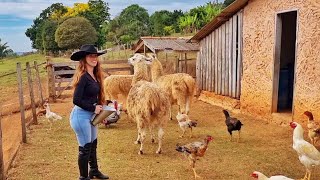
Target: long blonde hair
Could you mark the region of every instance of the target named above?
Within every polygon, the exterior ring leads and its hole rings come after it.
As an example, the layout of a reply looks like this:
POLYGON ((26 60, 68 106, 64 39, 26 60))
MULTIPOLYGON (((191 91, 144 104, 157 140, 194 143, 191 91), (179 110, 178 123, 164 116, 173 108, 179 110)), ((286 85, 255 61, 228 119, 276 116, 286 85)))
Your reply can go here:
MULTIPOLYGON (((98 95, 98 102, 101 106, 102 105, 105 103, 105 99, 103 81, 104 77, 103 70, 99 61, 97 61, 97 65, 94 67, 93 72, 94 75, 98 82, 100 86, 100 91, 98 95)), ((73 79, 72 84, 73 88, 76 88, 79 83, 80 79, 82 76, 87 70, 86 65, 87 63, 85 57, 79 61, 79 65, 77 67, 75 74, 73 75, 73 79)))

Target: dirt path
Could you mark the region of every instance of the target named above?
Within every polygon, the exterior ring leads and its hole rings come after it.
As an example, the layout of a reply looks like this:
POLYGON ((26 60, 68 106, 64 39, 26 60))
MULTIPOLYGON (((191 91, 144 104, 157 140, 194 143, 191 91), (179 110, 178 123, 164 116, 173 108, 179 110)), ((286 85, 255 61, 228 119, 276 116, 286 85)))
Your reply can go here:
MULTIPOLYGON (((157 180, 162 179, 179 180, 192 179, 192 172, 185 157, 174 150, 177 143, 189 143, 203 138, 207 134, 211 134, 215 140, 210 144, 205 156, 197 161, 196 167, 198 172, 204 179, 235 180, 248 180, 251 172, 258 170, 268 175, 283 174, 292 178, 299 178, 303 177, 305 170, 299 161, 296 153, 292 148, 292 130, 286 126, 280 126, 259 121, 252 117, 248 117, 241 114, 231 114, 241 119, 244 125, 242 132, 242 142, 229 142, 229 136, 224 123, 224 117, 220 108, 197 100, 192 106, 190 117, 198 121, 199 125, 194 131, 195 137, 190 139, 186 137, 180 140, 179 136, 181 132, 176 121, 170 121, 165 131, 165 136, 163 154, 159 155, 154 154, 157 145, 149 143, 149 134, 145 149, 145 153, 142 157, 137 154, 139 146, 133 144, 137 132, 135 123, 128 120, 124 113, 118 123, 108 128, 99 126, 99 144, 98 148, 100 169, 109 174, 112 179, 127 180, 137 180, 146 179, 157 180)), ((69 97, 51 106, 53 110, 65 118, 55 123, 53 129, 48 131, 49 125, 45 119, 40 120, 40 125, 33 126, 28 137, 30 143, 22 145, 13 167, 9 172, 9 180, 32 179, 59 179, 70 180, 78 178, 77 159, 77 145, 74 133, 70 127, 68 118, 72 103, 69 97)), ((320 179, 319 166, 314 171, 311 179, 320 179)))

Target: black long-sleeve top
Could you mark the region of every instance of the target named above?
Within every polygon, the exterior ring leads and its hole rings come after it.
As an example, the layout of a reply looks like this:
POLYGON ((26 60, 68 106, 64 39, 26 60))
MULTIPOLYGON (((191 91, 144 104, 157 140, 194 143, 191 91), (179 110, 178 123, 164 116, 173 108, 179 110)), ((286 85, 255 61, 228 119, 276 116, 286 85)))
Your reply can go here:
POLYGON ((100 89, 100 87, 99 83, 94 80, 88 72, 85 72, 80 78, 79 82, 74 91, 73 100, 74 105, 76 105, 85 110, 93 112, 95 111, 95 104, 99 103, 98 102, 98 97, 100 89))

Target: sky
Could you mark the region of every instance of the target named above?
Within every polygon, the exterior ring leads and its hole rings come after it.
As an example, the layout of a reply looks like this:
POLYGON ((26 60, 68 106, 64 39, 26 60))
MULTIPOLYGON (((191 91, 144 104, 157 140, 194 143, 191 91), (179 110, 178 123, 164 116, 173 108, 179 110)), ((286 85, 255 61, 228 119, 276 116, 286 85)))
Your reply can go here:
MULTIPOLYGON (((87 3, 89 0, 59 0, 61 1, 53 0, 0 0, 0 34, 1 44, 7 42, 9 47, 16 52, 25 52, 32 51, 31 42, 29 38, 25 34, 27 28, 31 27, 35 18, 39 16, 42 11, 54 3, 62 3, 66 6, 73 7, 73 3, 87 3)), ((111 17, 112 18, 120 14, 121 11, 127 7, 132 4, 138 4, 142 7, 148 10, 149 15, 156 11, 163 10, 167 10, 171 11, 180 9, 185 12, 192 8, 202 5, 210 1, 217 1, 215 0, 105 0, 109 5, 111 17)), ((222 0, 218 0, 221 2, 222 0)))

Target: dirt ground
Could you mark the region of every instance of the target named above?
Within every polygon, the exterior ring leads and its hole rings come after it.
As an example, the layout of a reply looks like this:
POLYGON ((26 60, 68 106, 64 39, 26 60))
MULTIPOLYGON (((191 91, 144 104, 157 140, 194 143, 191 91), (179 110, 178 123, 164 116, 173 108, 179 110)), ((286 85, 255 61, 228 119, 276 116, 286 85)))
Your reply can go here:
MULTIPOLYGON (((242 140, 238 143, 229 141, 229 136, 224 123, 224 117, 220 107, 210 105, 201 101, 195 101, 191 107, 190 117, 199 123, 194 132, 195 138, 178 138, 181 132, 175 120, 169 121, 165 133, 165 138, 163 146, 163 154, 159 155, 154 154, 158 145, 147 142, 145 146, 145 154, 141 156, 137 154, 139 146, 133 144, 137 133, 136 126, 124 113, 118 123, 107 128, 99 126, 99 138, 98 153, 100 169, 105 172, 113 179, 121 180, 162 179, 168 179, 185 180, 194 178, 185 156, 175 151, 175 144, 180 143, 187 143, 200 140, 207 134, 213 135, 214 139, 204 156, 197 161, 196 168, 202 179, 237 180, 245 180, 250 179, 249 174, 255 170, 261 171, 267 175, 283 174, 292 178, 299 178, 303 177, 305 170, 299 161, 296 153, 292 148, 292 129, 287 126, 281 126, 257 120, 253 117, 232 113, 231 114, 241 119, 244 125, 242 131, 242 140)), ((52 104, 52 110, 65 118, 61 121, 56 121, 51 131, 45 118, 40 119, 40 124, 31 126, 28 135, 28 143, 21 146, 8 178, 9 180, 32 179, 74 179, 78 178, 77 159, 77 144, 74 133, 70 127, 68 117, 73 104, 69 95, 56 103, 52 104)), ((312 179, 320 179, 320 168, 316 167, 312 179)), ((237 132, 233 135, 237 138, 237 132)), ((175 106, 174 112, 178 111, 175 106)))

